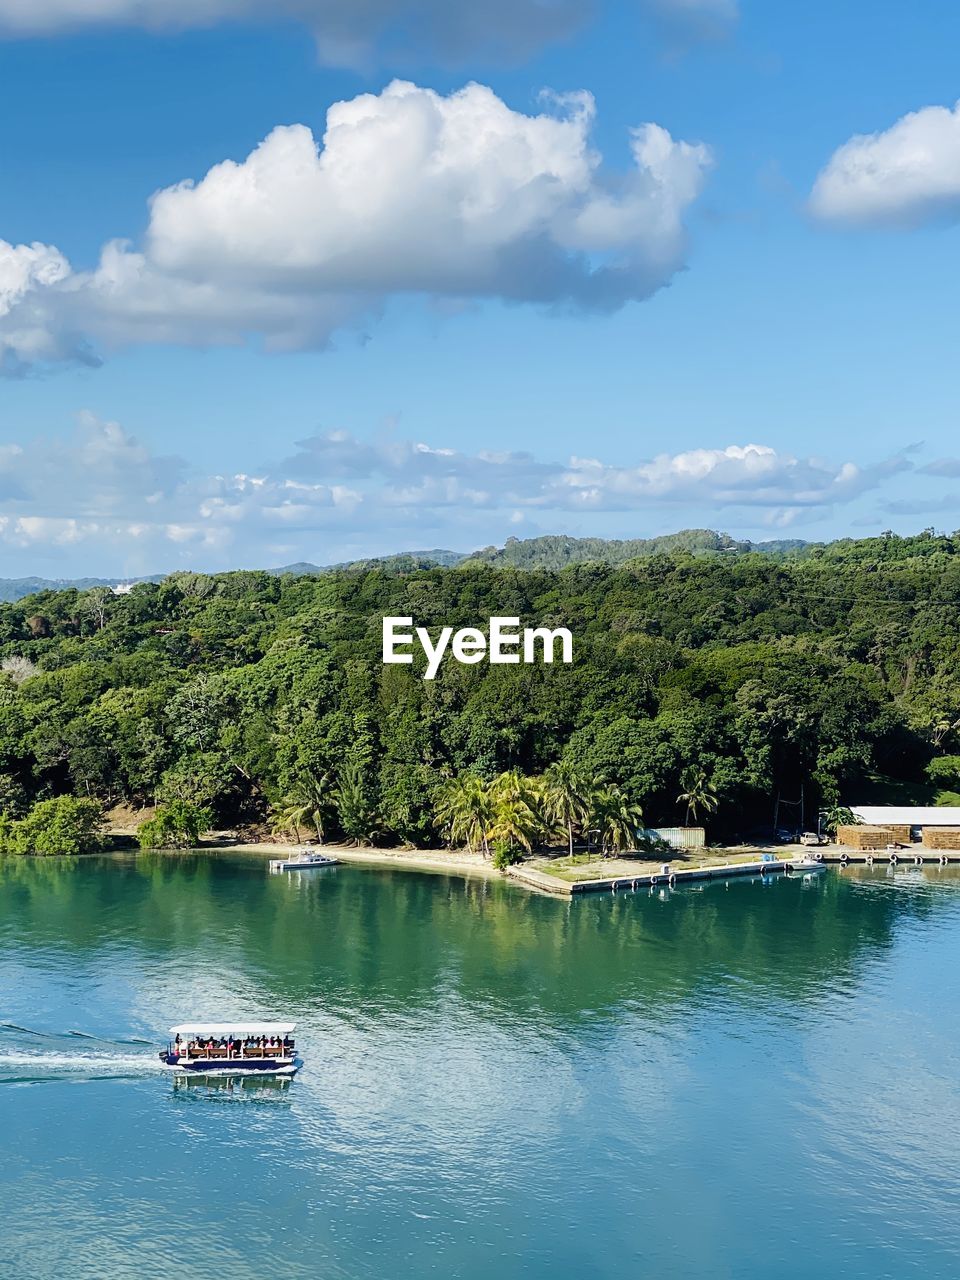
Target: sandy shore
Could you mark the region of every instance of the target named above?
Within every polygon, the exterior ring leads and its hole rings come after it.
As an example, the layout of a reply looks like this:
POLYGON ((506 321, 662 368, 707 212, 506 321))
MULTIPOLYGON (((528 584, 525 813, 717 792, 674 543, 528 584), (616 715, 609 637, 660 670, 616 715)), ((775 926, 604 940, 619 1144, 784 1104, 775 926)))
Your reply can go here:
MULTIPOLYGON (((464 850, 451 851, 443 849, 393 849, 359 848, 332 843, 326 843, 321 846, 311 846, 346 863, 351 863, 397 867, 419 871, 448 872, 494 878, 500 875, 482 855, 464 850)), ((222 848, 233 851, 263 854, 273 857, 280 857, 305 846, 296 844, 239 842, 227 845, 214 843, 201 847, 222 848)))
MULTIPOLYGON (((741 845, 736 847, 703 849, 667 857, 613 857, 601 860, 598 856, 571 867, 565 857, 549 857, 542 854, 529 858, 518 868, 540 873, 568 882, 598 878, 640 876, 656 872, 664 861, 670 861, 677 869, 693 866, 727 864, 755 860, 765 848, 741 845)), ((462 850, 398 848, 361 848, 331 843, 315 847, 347 863, 386 866, 421 872, 442 872, 491 878, 503 877, 482 854, 462 850)), ((278 857, 305 846, 291 843, 224 842, 210 841, 205 847, 278 857)), ((798 846, 779 846, 778 853, 782 856, 798 856, 804 851, 798 846)))

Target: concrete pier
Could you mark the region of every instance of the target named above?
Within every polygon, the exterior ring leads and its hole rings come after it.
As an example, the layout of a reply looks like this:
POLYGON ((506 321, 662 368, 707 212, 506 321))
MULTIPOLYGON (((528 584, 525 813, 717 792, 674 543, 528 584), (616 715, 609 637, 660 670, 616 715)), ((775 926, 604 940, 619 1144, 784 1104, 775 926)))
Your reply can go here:
POLYGON ((594 892, 617 892, 659 887, 675 887, 689 882, 748 875, 775 875, 792 871, 800 858, 769 861, 760 860, 695 867, 672 867, 667 874, 660 871, 633 875, 623 875, 576 881, 568 881, 521 865, 508 869, 510 877, 531 888, 554 895, 571 896, 594 892))
POLYGON ((896 850, 860 851, 837 846, 814 847, 769 861, 757 860, 692 867, 672 866, 669 873, 647 871, 633 875, 626 874, 575 881, 569 881, 522 864, 509 869, 508 875, 528 888, 555 896, 569 897, 586 893, 627 891, 655 887, 675 887, 689 882, 748 875, 772 875, 810 869, 798 865, 805 854, 810 853, 825 865, 920 866, 960 866, 960 851, 938 851, 917 844, 896 850))

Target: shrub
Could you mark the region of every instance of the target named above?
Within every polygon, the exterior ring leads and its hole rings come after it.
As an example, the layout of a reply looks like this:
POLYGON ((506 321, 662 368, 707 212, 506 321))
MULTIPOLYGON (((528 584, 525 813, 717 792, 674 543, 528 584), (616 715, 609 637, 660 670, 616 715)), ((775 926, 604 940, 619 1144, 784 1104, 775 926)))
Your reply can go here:
POLYGON ((960 755, 945 755, 933 759, 927 766, 926 771, 929 778, 936 786, 951 791, 957 791, 960 787, 960 755))
POLYGON ((5 824, 6 833, 0 832, 5 850, 18 853, 41 855, 74 854, 97 851, 101 846, 100 831, 104 814, 99 803, 93 800, 62 796, 37 802, 23 819, 5 824))
POLYGON ((154 849, 174 847, 189 847, 197 844, 202 833, 212 826, 212 816, 209 810, 181 801, 174 801, 158 808, 153 818, 140 825, 137 832, 137 837, 142 849, 154 849))
POLYGON ((494 842, 491 861, 494 868, 501 871, 505 870, 510 866, 520 863, 523 859, 523 851, 519 846, 503 841, 494 842))

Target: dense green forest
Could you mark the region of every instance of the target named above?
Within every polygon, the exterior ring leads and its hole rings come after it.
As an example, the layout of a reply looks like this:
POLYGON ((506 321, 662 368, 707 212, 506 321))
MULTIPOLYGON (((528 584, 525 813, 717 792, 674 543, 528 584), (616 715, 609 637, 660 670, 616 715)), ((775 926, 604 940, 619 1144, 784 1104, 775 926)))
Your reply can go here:
POLYGON ((681 553, 699 556, 738 555, 754 552, 777 557, 791 557, 805 552, 809 544, 799 540, 781 540, 758 543, 735 539, 727 534, 705 529, 688 529, 654 538, 621 540, 586 537, 579 538, 550 535, 528 539, 508 538, 503 547, 490 546, 462 559, 504 567, 557 569, 584 563, 624 564, 634 559, 681 553))
POLYGON ((246 571, 215 576, 180 573, 117 597, 102 589, 47 592, 0 606, 0 815, 13 822, 56 797, 194 807, 219 828, 262 822, 297 809, 321 814, 325 835, 385 841, 435 842, 438 802, 457 778, 540 777, 560 762, 642 810, 646 826, 675 825, 687 816, 692 777, 714 840, 758 833, 772 824, 776 801, 804 801, 809 826, 818 807, 880 798, 948 801, 960 786, 960 539, 927 533, 912 538, 884 537, 809 548, 799 557, 753 552, 732 555, 654 554, 617 566, 587 563, 559 570, 502 568, 475 563, 406 571, 395 566, 300 577, 246 571), (428 628, 474 626, 492 615, 519 615, 524 625, 569 626, 575 638, 573 665, 494 666, 444 662, 435 681, 421 680, 422 668, 381 664, 381 618, 406 614, 428 628))

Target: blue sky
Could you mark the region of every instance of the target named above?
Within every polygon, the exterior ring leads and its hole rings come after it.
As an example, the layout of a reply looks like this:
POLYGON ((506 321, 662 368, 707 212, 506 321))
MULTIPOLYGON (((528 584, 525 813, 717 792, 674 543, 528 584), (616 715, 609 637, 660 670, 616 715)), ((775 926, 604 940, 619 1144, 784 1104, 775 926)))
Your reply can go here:
POLYGON ((546 532, 638 537, 704 524, 747 537, 817 537, 960 525, 955 358, 956 222, 960 209, 960 83, 955 58, 960 16, 949 3, 779 6, 752 0, 514 0, 476 10, 435 0, 163 0, 0 0, 0 315, 0 574, 123 574, 339 559, 440 544, 460 549, 546 532))

